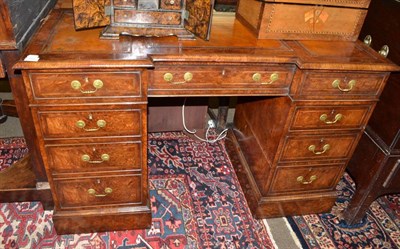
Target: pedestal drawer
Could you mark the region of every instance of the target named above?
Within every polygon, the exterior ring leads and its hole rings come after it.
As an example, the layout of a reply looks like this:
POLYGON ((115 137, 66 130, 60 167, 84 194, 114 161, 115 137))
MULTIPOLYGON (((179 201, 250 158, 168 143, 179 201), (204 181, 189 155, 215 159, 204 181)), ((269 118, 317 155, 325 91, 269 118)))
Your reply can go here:
POLYGON ((338 179, 342 174, 344 165, 342 164, 338 164, 336 165, 319 165, 296 168, 290 167, 278 167, 272 183, 271 192, 274 193, 285 193, 293 191, 305 191, 332 190, 336 186, 338 179))
POLYGON ((141 155, 142 145, 140 141, 135 142, 123 143, 98 143, 66 145, 47 145, 46 148, 49 167, 53 175, 69 173, 93 172, 119 170, 141 170, 142 163, 142 159, 141 155))
POLYGON ((38 116, 44 138, 63 138, 86 137, 111 136, 126 135, 137 136, 141 136, 141 127, 142 123, 141 114, 141 109, 134 109, 130 110, 98 110, 76 111, 38 111, 38 116))
POLYGON ((358 106, 354 105, 350 106, 341 106, 333 105, 331 106, 297 106, 291 123, 290 130, 300 130, 323 129, 362 129, 367 121, 368 115, 373 105, 368 105, 358 106))
POLYGON ((359 135, 357 132, 356 134, 320 135, 311 135, 287 136, 284 147, 280 159, 281 162, 291 160, 315 160, 338 159, 348 159, 352 152, 356 144, 357 138, 359 135))
POLYGON ((29 77, 32 88, 34 99, 55 99, 59 100, 75 98, 79 98, 81 101, 92 98, 113 97, 111 98, 126 97, 142 97, 141 80, 141 71, 125 72, 71 72, 67 73, 58 71, 50 73, 39 73, 33 72, 29 73, 29 77))
POLYGON ((307 95, 307 98, 321 98, 321 96, 326 96, 323 98, 338 98, 342 99, 349 98, 365 98, 369 99, 374 98, 376 99, 382 90, 382 86, 386 79, 387 74, 369 73, 352 73, 348 72, 336 73, 324 73, 311 71, 313 72, 305 72, 301 80, 298 95, 307 95))
POLYGON ((66 208, 74 208, 91 207, 109 205, 117 205, 140 204, 142 201, 142 193, 141 186, 142 176, 139 174, 122 174, 124 175, 90 177, 84 178, 80 178, 54 179, 55 188, 59 203, 61 209, 66 208))

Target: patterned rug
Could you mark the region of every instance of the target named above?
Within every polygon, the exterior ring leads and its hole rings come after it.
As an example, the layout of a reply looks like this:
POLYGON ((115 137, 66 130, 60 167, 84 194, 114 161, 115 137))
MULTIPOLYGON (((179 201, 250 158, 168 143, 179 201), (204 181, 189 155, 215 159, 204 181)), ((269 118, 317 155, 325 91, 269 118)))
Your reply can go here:
POLYGON ((26 148, 25 140, 22 138, 0 138, 0 172, 6 169, 11 166, 14 162, 22 158, 28 151, 27 146, 26 148))
MULTIPOLYGON (((52 212, 43 211, 41 204, 31 202, 4 204, 0 204, 0 248, 116 248, 120 249, 137 248, 171 249, 190 248, 222 248, 228 249, 273 248, 273 244, 263 223, 252 218, 242 191, 227 155, 223 142, 212 144, 195 141, 181 133, 160 133, 158 134, 149 134, 148 155, 150 197, 153 220, 151 228, 146 230, 118 231, 113 232, 86 234, 57 235, 52 224, 52 212)), ((4 169, 20 158, 27 152, 23 139, 10 138, 1 140, 0 169, 4 169)))
POLYGON ((350 226, 346 224, 342 218, 342 212, 347 206, 355 189, 355 185, 349 175, 345 174, 342 178, 337 187, 339 195, 334 207, 330 213, 288 217, 289 224, 296 234, 303 248, 323 249, 332 248, 400 248, 400 195, 389 195, 381 197, 372 203, 366 215, 359 224, 350 226))

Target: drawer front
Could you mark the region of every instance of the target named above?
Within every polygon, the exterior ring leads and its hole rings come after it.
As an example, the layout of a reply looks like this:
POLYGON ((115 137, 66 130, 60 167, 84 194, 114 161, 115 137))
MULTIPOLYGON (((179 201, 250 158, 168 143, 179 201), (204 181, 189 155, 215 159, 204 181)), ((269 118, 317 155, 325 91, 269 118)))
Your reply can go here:
POLYGON ((90 98, 96 98, 111 97, 115 98, 122 97, 142 97, 141 80, 141 73, 139 72, 111 72, 99 73, 95 72, 75 73, 74 72, 68 73, 59 72, 47 73, 30 73, 29 76, 33 92, 33 99, 64 99, 79 98, 80 100, 90 98))
POLYGON ((123 135, 140 136, 141 134, 141 109, 135 109, 133 110, 108 110, 100 111, 96 110, 90 111, 38 111, 38 117, 41 127, 42 133, 44 138, 63 138, 86 137, 115 136, 123 135))
POLYGON ((259 38, 266 39, 266 38, 299 39, 313 39, 318 38, 326 40, 330 39, 355 41, 356 40, 366 14, 367 10, 363 9, 345 8, 324 6, 289 4, 275 4, 265 3, 263 16, 259 30, 259 38))
POLYGON ((173 25, 181 25, 181 12, 158 12, 154 11, 150 12, 141 11, 123 10, 115 10, 115 22, 127 23, 142 24, 150 24, 173 25))
POLYGON ((344 165, 331 165, 327 166, 317 165, 309 167, 294 168, 288 167, 278 167, 271 187, 271 193, 285 193, 293 191, 310 191, 329 190, 333 190, 336 186, 339 179, 342 174, 344 165))
POLYGON ((142 163, 141 150, 143 145, 139 142, 132 142, 130 143, 110 143, 106 144, 100 143, 72 145, 50 145, 46 146, 50 170, 53 175, 68 173, 93 172, 117 170, 141 170, 142 163))
POLYGON ((113 3, 115 7, 125 7, 136 8, 136 1, 134 0, 113 0, 113 3))
POLYGON ((312 98, 338 98, 342 99, 349 98, 377 98, 381 91, 382 86, 386 78, 384 74, 373 74, 337 73, 339 74, 331 73, 304 72, 300 88, 300 95, 308 95, 312 98))
POLYGON ((314 160, 337 159, 348 159, 352 152, 356 143, 357 138, 359 134, 342 135, 330 135, 290 136, 287 137, 285 143, 283 151, 281 156, 280 161, 295 160, 314 160))
POLYGON ((211 88, 214 90, 223 89, 227 91, 241 90, 245 91, 250 88, 257 89, 281 89, 287 92, 287 90, 290 85, 293 76, 294 68, 290 66, 284 67, 210 67, 201 66, 197 67, 163 68, 161 66, 154 71, 154 79, 149 88, 153 90, 155 89, 174 90, 178 89, 205 90, 209 92, 211 88))
POLYGON ((55 189, 61 209, 66 208, 71 208, 90 207, 107 205, 138 204, 142 202, 141 186, 142 182, 141 175, 117 175, 119 176, 103 177, 82 178, 54 180, 55 189))
POLYGON ((291 130, 299 130, 322 129, 361 129, 365 126, 367 121, 368 115, 373 105, 366 105, 364 106, 299 106, 295 108, 295 113, 291 125, 291 130))

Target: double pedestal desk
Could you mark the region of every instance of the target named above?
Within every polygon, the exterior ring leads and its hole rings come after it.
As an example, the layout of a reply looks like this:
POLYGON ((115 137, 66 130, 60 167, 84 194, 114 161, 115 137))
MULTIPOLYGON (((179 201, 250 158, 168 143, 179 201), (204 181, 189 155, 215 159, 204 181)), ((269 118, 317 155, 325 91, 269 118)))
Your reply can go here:
POLYGON ((74 31, 72 11, 54 10, 31 41, 25 53, 13 69, 22 76, 12 81, 13 91, 18 92, 18 111, 29 118, 35 132, 35 149, 41 157, 55 204, 53 219, 58 234, 131 229, 149 227, 151 222, 147 176, 147 118, 148 98, 238 96, 233 127, 226 141, 232 156, 240 159, 244 167, 238 175, 251 210, 259 218, 330 211, 336 197, 335 187, 343 173, 390 73, 399 68, 360 42, 257 40, 255 36, 231 16, 214 16, 210 40, 179 41, 174 37, 158 38, 122 37, 118 40, 102 40, 98 38, 100 30, 74 31))

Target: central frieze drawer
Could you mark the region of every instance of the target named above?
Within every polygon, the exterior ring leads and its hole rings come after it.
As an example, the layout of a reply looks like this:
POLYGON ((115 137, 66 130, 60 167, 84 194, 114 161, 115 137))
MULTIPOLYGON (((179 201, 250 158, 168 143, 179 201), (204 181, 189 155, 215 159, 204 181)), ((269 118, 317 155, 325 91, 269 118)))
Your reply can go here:
POLYGON ((367 105, 359 106, 353 105, 351 106, 297 106, 291 123, 290 130, 300 130, 323 129, 362 129, 367 121, 368 115, 373 105, 367 105))
POLYGON ((258 66, 250 67, 214 67, 198 66, 196 67, 158 67, 154 72, 154 81, 150 85, 150 89, 235 89, 241 89, 245 90, 251 88, 273 88, 287 89, 291 82, 293 76, 294 68, 293 66, 274 66, 262 67, 258 66))
POLYGON ((356 143, 357 137, 360 136, 356 133, 347 135, 343 134, 339 135, 309 135, 290 136, 286 137, 285 144, 279 161, 294 160, 315 160, 338 159, 347 159, 351 154, 356 143))
POLYGON ((65 99, 78 98, 82 100, 88 98, 115 97, 141 97, 143 93, 141 87, 141 71, 131 72, 78 72, 73 72, 67 73, 63 72, 41 73, 30 73, 29 76, 32 88, 34 99, 65 99))
POLYGON ((294 168, 288 167, 278 167, 274 178, 272 183, 271 192, 274 193, 285 193, 293 191, 307 191, 330 190, 334 189, 337 183, 338 179, 342 175, 343 164, 338 164, 336 165, 317 165, 309 167, 294 168))
POLYGON ((142 196, 141 185, 142 177, 140 174, 136 175, 130 174, 125 174, 123 175, 81 178, 54 179, 54 183, 57 196, 61 208, 70 208, 91 207, 109 205, 117 205, 140 204, 142 201, 142 196))
POLYGON ((387 74, 355 73, 327 73, 308 71, 303 74, 298 91, 297 95, 307 95, 307 98, 321 98, 324 94, 326 98, 338 98, 342 99, 347 98, 377 98, 381 91, 384 82, 385 82, 387 74))
POLYGON ((142 163, 141 160, 141 155, 142 145, 140 141, 124 143, 115 142, 113 143, 99 143, 64 145, 47 145, 46 148, 49 163, 49 167, 53 175, 66 173, 95 172, 117 170, 141 170, 142 163))
POLYGON ((116 136, 123 135, 140 136, 142 128, 141 127, 142 123, 141 116, 142 114, 140 109, 134 109, 132 110, 110 110, 100 111, 96 110, 90 111, 38 111, 38 117, 44 138, 66 138, 81 137, 116 136))

